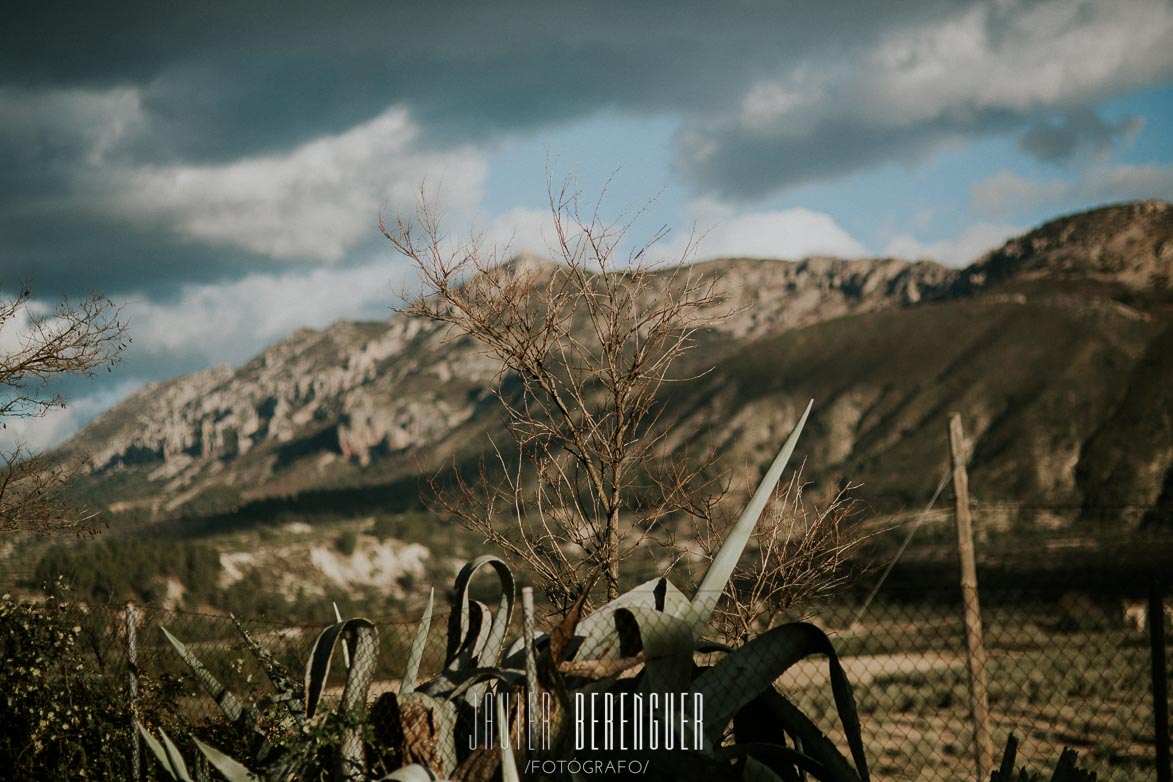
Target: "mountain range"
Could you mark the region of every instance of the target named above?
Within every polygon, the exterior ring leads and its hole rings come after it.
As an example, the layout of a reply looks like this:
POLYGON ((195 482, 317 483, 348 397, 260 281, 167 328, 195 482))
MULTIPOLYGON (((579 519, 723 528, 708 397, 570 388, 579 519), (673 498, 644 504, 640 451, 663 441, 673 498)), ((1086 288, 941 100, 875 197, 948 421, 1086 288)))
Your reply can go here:
MULTIPOLYGON (((799 261, 737 258, 698 263, 697 271, 712 275, 734 315, 703 334, 684 367, 696 379, 674 384, 662 400, 679 433, 707 432, 725 465, 751 473, 762 468, 809 398, 816 403, 800 449, 812 491, 827 492, 848 481, 874 510, 918 507, 931 494, 947 464, 946 415, 962 413, 970 455, 970 483, 985 524, 996 526, 1173 525, 1173 204, 1146 200, 1055 219, 959 269, 924 260, 811 258, 799 261)), ((78 490, 87 501, 107 509, 113 521, 194 526, 271 517, 294 508, 303 513, 343 513, 415 506, 419 500, 420 474, 474 459, 502 420, 492 389, 501 380, 496 363, 468 339, 453 337, 438 323, 398 314, 382 322, 338 322, 322 330, 300 329, 239 367, 215 367, 144 388, 90 423, 58 452, 85 465, 78 490)))

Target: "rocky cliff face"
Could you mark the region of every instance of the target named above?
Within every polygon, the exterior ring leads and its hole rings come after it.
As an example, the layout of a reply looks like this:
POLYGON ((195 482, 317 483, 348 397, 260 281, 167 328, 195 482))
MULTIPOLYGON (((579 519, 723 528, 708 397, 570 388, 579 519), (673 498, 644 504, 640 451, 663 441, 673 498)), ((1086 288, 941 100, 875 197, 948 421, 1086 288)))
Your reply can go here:
MULTIPOLYGON (((894 259, 720 260, 697 265, 697 273, 714 275, 733 314, 690 360, 718 368, 701 381, 674 388, 669 404, 692 426, 720 420, 728 459, 754 463, 764 458, 807 397, 815 397, 818 411, 807 443, 816 479, 867 478, 878 494, 917 495, 938 462, 915 454, 940 451, 940 417, 946 409, 962 408, 973 421, 976 469, 1008 491, 1081 503, 1111 480, 1088 459, 1131 463, 1126 447, 1101 431, 1129 405, 1149 408, 1164 398, 1159 392, 1127 394, 1131 377, 1146 366, 1145 388, 1168 388, 1168 362, 1143 362, 1168 324, 1167 294, 1173 274, 1173 206, 1147 201, 1063 218, 1008 243, 964 270, 894 259), (1035 293, 1073 280, 1081 283, 1078 297, 1057 301, 1035 293), (1146 304, 1121 300, 1120 291, 1147 292, 1146 304)), ((498 379, 496 364, 467 340, 450 340, 438 324, 397 315, 382 323, 341 322, 321 331, 299 330, 241 367, 210 369, 144 389, 86 427, 64 450, 86 454, 91 489, 100 500, 116 508, 149 507, 159 516, 190 511, 196 501, 226 490, 236 503, 321 490, 390 486, 477 446, 500 419, 489 391, 498 379)), ((1146 448, 1129 494, 1155 499, 1170 474, 1168 443, 1146 448)))
POLYGON ((1034 279, 1107 282, 1132 290, 1151 290, 1166 291, 1173 287, 1173 204, 1160 201, 1145 201, 1100 209, 1055 220, 1024 236, 1014 239, 979 260, 962 273, 958 283, 965 289, 980 289, 1009 280, 1025 281, 1034 279))

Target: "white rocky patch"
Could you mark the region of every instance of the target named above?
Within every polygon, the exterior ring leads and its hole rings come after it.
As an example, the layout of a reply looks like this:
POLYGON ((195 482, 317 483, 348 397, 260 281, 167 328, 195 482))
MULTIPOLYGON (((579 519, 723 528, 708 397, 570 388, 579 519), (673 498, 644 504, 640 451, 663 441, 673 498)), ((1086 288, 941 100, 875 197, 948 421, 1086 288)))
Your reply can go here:
POLYGON ((310 552, 310 560, 313 566, 338 587, 345 589, 356 587, 371 587, 397 593, 403 591, 398 581, 405 575, 421 579, 425 573, 424 567, 430 553, 426 547, 417 543, 389 540, 384 542, 362 541, 351 554, 346 555, 324 545, 313 546, 310 552))
POLYGON ((239 581, 243 578, 247 570, 256 565, 256 557, 250 552, 220 553, 220 561, 221 571, 219 582, 220 588, 226 588, 239 581))

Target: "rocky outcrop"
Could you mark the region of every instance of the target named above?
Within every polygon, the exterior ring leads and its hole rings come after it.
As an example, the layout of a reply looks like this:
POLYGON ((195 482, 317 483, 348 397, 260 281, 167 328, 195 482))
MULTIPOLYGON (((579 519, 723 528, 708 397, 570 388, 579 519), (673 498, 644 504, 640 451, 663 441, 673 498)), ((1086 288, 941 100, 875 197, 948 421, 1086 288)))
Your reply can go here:
POLYGON ((1012 279, 1026 280, 1039 279, 1109 282, 1134 290, 1146 289, 1164 291, 1173 289, 1173 204, 1162 201, 1144 201, 1095 210, 1054 220, 1021 237, 1013 239, 980 259, 961 274, 959 284, 963 289, 978 290, 1012 279))

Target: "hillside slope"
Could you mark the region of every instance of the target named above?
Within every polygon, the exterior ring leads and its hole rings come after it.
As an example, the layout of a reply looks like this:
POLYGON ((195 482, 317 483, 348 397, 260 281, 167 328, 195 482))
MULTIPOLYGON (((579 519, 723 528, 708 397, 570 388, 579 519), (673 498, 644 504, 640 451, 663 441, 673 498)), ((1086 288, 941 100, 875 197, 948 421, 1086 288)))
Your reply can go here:
MULTIPOLYGON (((728 465, 762 464, 808 398, 816 399, 816 411, 804 443, 807 477, 822 489, 846 479, 863 483, 862 495, 879 508, 920 502, 935 485, 945 458, 944 421, 947 411, 961 410, 973 445, 971 482, 977 497, 1064 508, 1063 520, 1168 521, 1173 471, 1171 283, 1173 276, 1173 206, 1146 201, 1061 218, 1010 242, 962 270, 892 259, 722 260, 699 265, 698 271, 720 275, 720 288, 737 313, 688 356, 690 367, 715 369, 698 381, 674 386, 665 401, 685 432, 719 422, 719 445, 728 465)), ((398 315, 381 324, 340 322, 322 331, 300 330, 239 368, 214 368, 144 389, 90 424, 62 449, 65 454, 85 454, 89 474, 83 486, 88 498, 118 513, 153 519, 275 513, 285 508, 346 510, 412 503, 418 494, 417 472, 473 457, 500 419, 490 390, 498 379, 495 365, 467 340, 449 340, 438 325, 398 315)))

